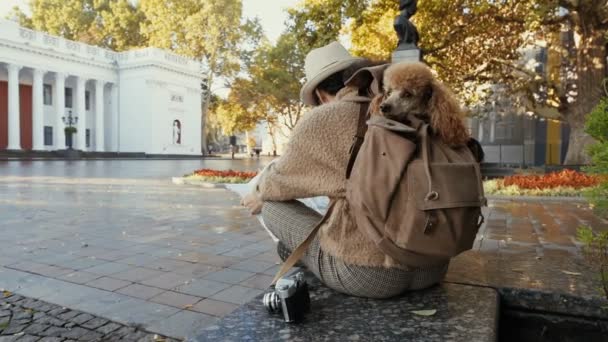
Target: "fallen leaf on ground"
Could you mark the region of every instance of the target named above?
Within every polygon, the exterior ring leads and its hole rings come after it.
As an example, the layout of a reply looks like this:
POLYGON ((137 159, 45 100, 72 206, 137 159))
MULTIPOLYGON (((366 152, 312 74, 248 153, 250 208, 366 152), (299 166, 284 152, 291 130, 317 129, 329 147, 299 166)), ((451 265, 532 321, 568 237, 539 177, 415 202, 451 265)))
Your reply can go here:
POLYGON ((562 270, 563 273, 568 275, 579 276, 583 274, 577 272, 573 272, 562 270))
POLYGON ((8 297, 9 297, 13 294, 9 291, 6 290, 2 291, 2 293, 5 298, 8 297))
POLYGON ((431 310, 423 310, 411 311, 413 314, 421 316, 432 316, 436 314, 437 312, 437 310, 433 309, 431 310))
POLYGON ((186 305, 182 308, 185 309, 189 309, 193 307, 193 305, 191 304, 187 304, 189 305, 186 305))

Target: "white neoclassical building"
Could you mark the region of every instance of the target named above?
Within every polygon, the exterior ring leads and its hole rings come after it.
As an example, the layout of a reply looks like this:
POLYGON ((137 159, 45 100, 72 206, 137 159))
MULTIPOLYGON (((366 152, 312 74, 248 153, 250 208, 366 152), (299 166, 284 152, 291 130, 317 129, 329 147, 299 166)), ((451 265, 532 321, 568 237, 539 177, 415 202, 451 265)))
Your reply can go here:
POLYGON ((77 117, 74 149, 96 152, 122 152, 156 154, 201 155, 201 66, 199 62, 157 48, 148 48, 120 53, 20 27, 17 23, 0 19, 0 150, 24 150, 47 151, 66 149, 64 118, 77 117))

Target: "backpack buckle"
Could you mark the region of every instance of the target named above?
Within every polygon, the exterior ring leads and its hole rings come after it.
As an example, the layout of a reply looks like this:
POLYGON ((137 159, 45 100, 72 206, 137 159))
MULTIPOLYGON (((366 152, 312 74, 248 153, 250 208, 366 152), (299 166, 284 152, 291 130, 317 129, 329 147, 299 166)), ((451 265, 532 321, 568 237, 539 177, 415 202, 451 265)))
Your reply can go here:
POLYGON ((426 214, 426 220, 424 229, 423 233, 426 234, 430 233, 430 230, 434 228, 437 223, 438 219, 434 211, 428 211, 426 214))

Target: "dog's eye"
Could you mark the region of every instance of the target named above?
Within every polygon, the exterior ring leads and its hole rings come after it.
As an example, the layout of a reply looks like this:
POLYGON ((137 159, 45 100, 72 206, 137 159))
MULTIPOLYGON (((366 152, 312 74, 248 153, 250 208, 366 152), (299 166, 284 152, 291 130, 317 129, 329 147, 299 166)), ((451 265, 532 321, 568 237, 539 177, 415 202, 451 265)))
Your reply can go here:
POLYGON ((407 91, 403 91, 402 93, 402 97, 405 98, 410 98, 414 95, 411 92, 407 91))

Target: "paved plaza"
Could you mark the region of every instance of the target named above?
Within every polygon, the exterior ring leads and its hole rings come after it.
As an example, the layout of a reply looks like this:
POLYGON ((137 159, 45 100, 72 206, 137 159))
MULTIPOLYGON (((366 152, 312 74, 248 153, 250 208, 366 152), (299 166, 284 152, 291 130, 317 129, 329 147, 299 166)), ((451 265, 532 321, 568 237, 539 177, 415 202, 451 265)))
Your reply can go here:
MULTIPOLYGON (((225 190, 172 185, 170 176, 179 176, 201 167, 256 170, 263 164, 256 161, 223 161, 219 160, 113 161, 66 161, 0 162, 0 287, 26 297, 38 299, 117 323, 124 324, 174 338, 191 336, 203 327, 211 324, 263 292, 277 269, 277 258, 274 245, 255 219, 240 206, 237 196, 225 190)), ((540 255, 550 250, 579 257, 579 247, 573 238, 579 224, 592 224, 597 229, 606 229, 608 225, 594 216, 586 204, 575 202, 570 203, 543 201, 529 202, 491 201, 486 223, 479 235, 475 248, 482 252, 528 250, 540 255)))

